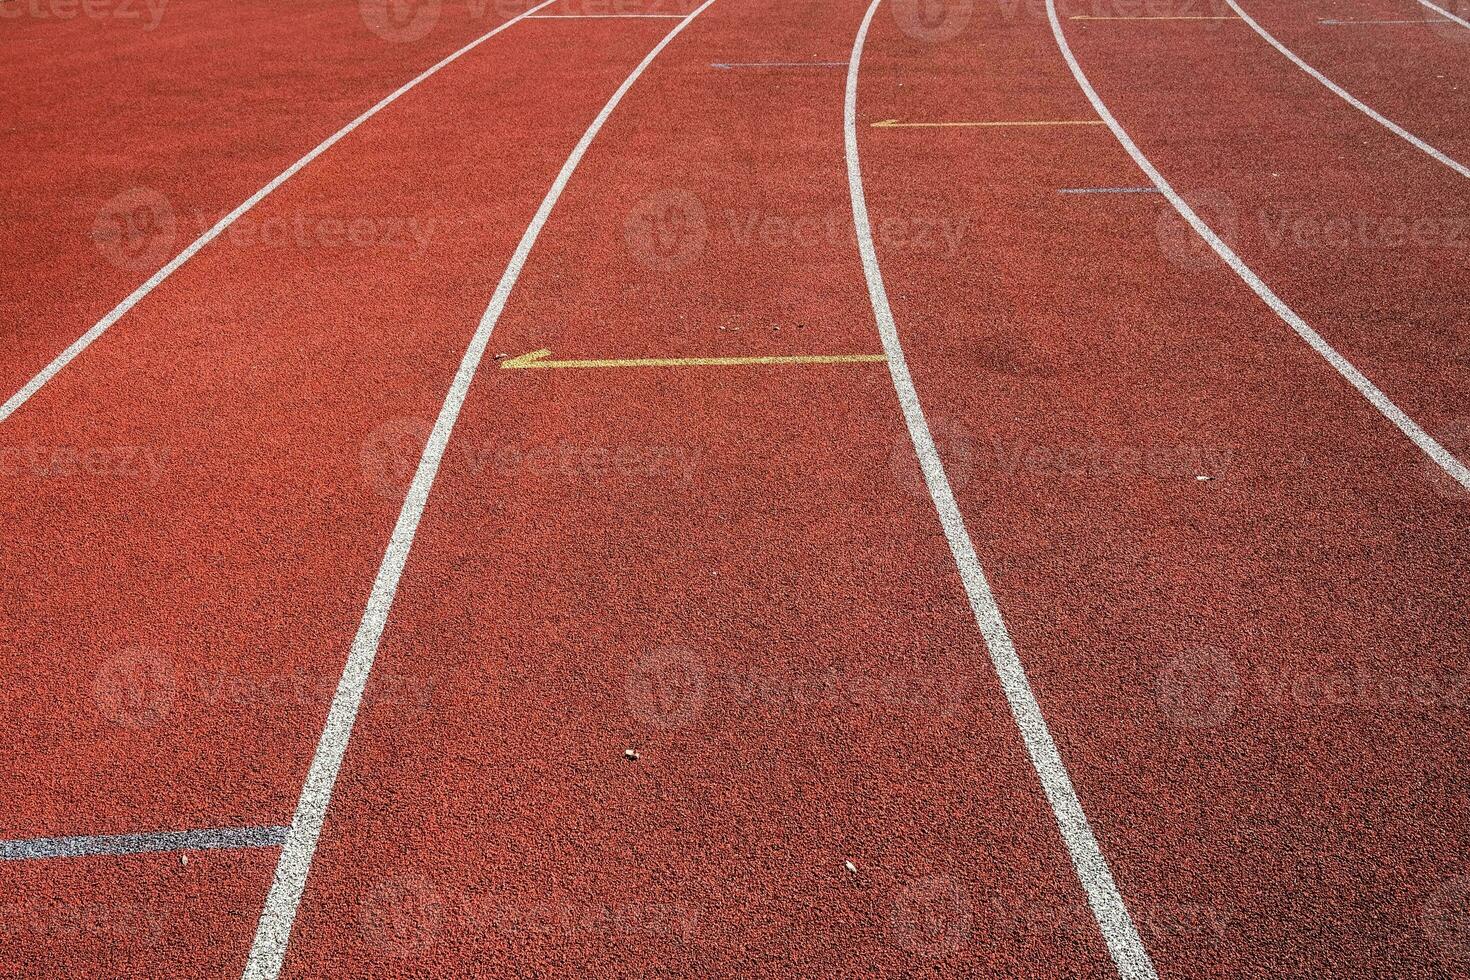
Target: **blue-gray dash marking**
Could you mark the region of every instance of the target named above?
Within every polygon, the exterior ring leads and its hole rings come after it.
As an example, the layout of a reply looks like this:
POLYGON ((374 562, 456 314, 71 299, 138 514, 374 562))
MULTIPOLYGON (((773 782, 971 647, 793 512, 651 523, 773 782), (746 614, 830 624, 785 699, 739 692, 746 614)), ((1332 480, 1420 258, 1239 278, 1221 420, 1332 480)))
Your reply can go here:
POLYGON ((267 827, 217 828, 114 835, 93 835, 0 841, 0 860, 23 860, 195 850, 269 847, 282 845, 288 832, 288 827, 273 826, 267 827))
POLYGON ((1065 188, 1059 189, 1058 193, 1067 194, 1089 194, 1112 193, 1126 194, 1143 193, 1159 193, 1155 187, 1084 187, 1082 188, 1065 188))

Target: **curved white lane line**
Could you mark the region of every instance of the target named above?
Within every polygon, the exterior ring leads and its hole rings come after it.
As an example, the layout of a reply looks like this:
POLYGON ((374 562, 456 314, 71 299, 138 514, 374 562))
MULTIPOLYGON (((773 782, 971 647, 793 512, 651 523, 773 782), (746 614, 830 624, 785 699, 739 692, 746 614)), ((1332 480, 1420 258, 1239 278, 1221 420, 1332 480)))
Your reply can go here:
POLYGON ((1014 720, 1054 815, 1061 835, 1119 975, 1130 980, 1155 980, 1157 975, 1112 876, 1028 680, 974 548, 948 480, 913 383, 890 308, 872 235, 862 182, 856 131, 856 101, 860 62, 866 35, 881 0, 873 0, 856 35, 848 68, 844 112, 845 157, 856 235, 873 311, 894 386, 918 460, 975 618, 1014 720))
POLYGON ((1465 28, 1470 29, 1470 21, 1458 16, 1428 0, 1417 0, 1420 4, 1447 19, 1465 28))
POLYGON ((1470 169, 1422 140, 1365 104, 1315 69, 1286 47, 1245 12, 1235 0, 1225 0, 1235 13, 1260 36, 1295 65, 1349 104, 1413 146, 1464 177, 1470 178, 1470 169))
POLYGON ((387 106, 459 58, 501 32, 556 0, 544 0, 540 4, 495 27, 424 71, 345 125, 297 161, 208 229, 118 304, 91 328, 75 341, 0 406, 0 422, 4 421, 122 317, 181 266, 226 230, 237 220, 287 180, 387 106))
POLYGON ((1289 326, 1318 353, 1370 403, 1462 487, 1470 491, 1470 469, 1428 434, 1351 363, 1322 337, 1261 280, 1232 249, 1213 232, 1154 167, 1111 113, 1088 80, 1065 38, 1055 7, 1055 0, 1046 0, 1047 12, 1055 40, 1078 85, 1124 149, 1177 211, 1235 273, 1289 326))
POLYGON ((588 148, 625 94, 666 46, 715 0, 706 0, 666 33, 614 92, 569 155, 520 240, 467 347, 423 451, 383 557, 334 697, 277 865, 243 975, 243 980, 275 980, 282 968, 287 947, 331 797, 400 580, 446 447, 494 328, 503 311, 530 252, 553 209, 588 148))

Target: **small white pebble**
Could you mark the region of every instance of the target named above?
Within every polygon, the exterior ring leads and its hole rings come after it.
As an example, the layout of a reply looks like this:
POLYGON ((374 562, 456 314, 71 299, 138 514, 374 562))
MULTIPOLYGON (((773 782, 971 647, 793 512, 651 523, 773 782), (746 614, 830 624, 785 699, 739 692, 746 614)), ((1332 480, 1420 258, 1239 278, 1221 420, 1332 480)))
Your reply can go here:
POLYGON ((1209 481, 1213 479, 1213 477, 1209 475, 1197 475, 1196 478, 1197 481, 1209 481))
POLYGON ((632 761, 636 761, 640 758, 640 754, 633 748, 627 748, 624 752, 625 759, 632 761))
POLYGON ((181 866, 187 866, 188 862, 188 854, 180 854, 180 862, 181 866))
POLYGON ((851 874, 856 874, 858 870, 857 866, 849 860, 843 862, 844 864, 845 870, 851 874))

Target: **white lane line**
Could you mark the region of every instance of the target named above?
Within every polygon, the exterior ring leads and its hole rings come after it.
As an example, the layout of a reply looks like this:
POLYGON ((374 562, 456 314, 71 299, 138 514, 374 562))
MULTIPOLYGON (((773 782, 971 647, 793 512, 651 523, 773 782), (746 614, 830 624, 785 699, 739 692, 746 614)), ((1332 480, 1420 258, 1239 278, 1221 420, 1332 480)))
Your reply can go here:
POLYGON ((1463 18, 1428 0, 1416 0, 1423 6, 1431 10, 1445 18, 1465 28, 1470 29, 1470 22, 1463 18))
POLYGON ((886 294, 867 211, 858 154, 856 108, 859 68, 866 35, 881 0, 872 0, 855 38, 847 76, 844 111, 845 155, 854 223, 866 282, 894 387, 926 482, 975 618, 1020 734, 1054 814, 1061 835, 1119 975, 1130 980, 1156 980, 1156 972, 1115 883, 1034 694, 975 551, 934 442, 911 377, 886 294))
POLYGON ((1227 4, 1260 36, 1280 53, 1302 70, 1349 104, 1427 155, 1465 177, 1470 178, 1470 168, 1448 156, 1382 115, 1356 98, 1344 89, 1326 77, 1286 47, 1245 12, 1235 0, 1226 0, 1227 4))
POLYGON ((217 849, 262 848, 280 845, 285 838, 288 827, 224 827, 176 831, 160 831, 112 835, 94 835, 8 840, 0 841, 0 860, 33 860, 95 856, 116 856, 149 853, 217 849))
POLYGON ((1414 20, 1346 20, 1320 19, 1318 24, 1333 26, 1391 25, 1423 24, 1434 23, 1435 21, 1423 18, 1414 20))
POLYGON ((594 138, 625 95, 663 49, 715 0, 706 0, 671 29, 636 66, 605 104, 569 155, 520 240, 467 347, 423 451, 383 557, 311 763, 262 913, 242 980, 274 980, 279 975, 331 797, 400 580, 446 447, 494 328, 503 311, 530 252, 558 200, 594 138))
POLYGON ((268 195, 346 136, 396 100, 459 58, 531 14, 556 0, 544 1, 492 29, 435 64, 381 100, 326 139, 204 232, 116 306, 0 406, 0 422, 4 421, 138 303, 186 262, 268 195))
POLYGON ((1470 469, 1434 439, 1309 325, 1260 279, 1246 264, 1195 212, 1154 167, 1111 113, 1089 81, 1067 42, 1055 9, 1055 0, 1046 0, 1048 15, 1056 42, 1078 85, 1124 149, 1175 209, 1237 275, 1289 326, 1318 353, 1372 405, 1461 486, 1470 491, 1470 469))

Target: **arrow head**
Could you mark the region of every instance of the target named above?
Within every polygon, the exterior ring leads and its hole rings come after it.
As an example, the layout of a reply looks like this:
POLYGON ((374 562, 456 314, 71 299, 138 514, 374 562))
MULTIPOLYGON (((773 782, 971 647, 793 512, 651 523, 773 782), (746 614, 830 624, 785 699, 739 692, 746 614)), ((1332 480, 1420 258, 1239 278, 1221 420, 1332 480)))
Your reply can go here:
POLYGON ((528 368, 537 366, 537 362, 541 361, 551 356, 552 350, 544 348, 500 362, 500 369, 517 369, 528 368))

